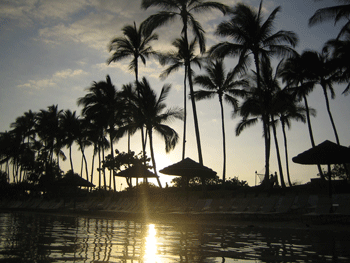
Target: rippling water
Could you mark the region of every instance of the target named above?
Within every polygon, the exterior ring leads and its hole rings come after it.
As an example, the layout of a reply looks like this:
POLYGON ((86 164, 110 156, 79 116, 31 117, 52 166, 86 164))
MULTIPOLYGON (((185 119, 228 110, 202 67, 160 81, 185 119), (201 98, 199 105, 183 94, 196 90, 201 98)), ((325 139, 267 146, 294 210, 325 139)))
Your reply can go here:
POLYGON ((46 214, 24 213, 0 213, 0 262, 129 262, 151 263, 170 262, 304 262, 350 262, 350 236, 348 231, 301 229, 277 229, 253 227, 231 226, 186 225, 141 223, 132 221, 78 217, 70 217, 46 214))

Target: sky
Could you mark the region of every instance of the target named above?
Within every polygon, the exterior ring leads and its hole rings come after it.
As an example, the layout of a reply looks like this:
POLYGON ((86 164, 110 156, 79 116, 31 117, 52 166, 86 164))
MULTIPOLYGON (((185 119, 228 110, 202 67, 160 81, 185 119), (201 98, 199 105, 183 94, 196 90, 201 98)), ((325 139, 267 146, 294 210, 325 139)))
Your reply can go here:
MULTIPOLYGON (((84 96, 88 87, 95 81, 104 80, 109 74, 113 83, 118 89, 134 80, 134 74, 128 70, 129 59, 108 65, 106 61, 111 56, 108 47, 111 40, 122 35, 121 29, 126 25, 134 22, 138 25, 152 14, 160 10, 153 8, 141 10, 141 0, 77 0, 73 1, 57 0, 14 0, 8 1, 0 0, 0 132, 8 131, 12 122, 28 110, 36 112, 54 104, 60 109, 70 109, 80 114, 81 110, 77 105, 77 99, 84 96)), ((336 26, 330 21, 309 28, 308 20, 317 9, 337 4, 336 1, 325 0, 321 1, 307 0, 265 0, 263 6, 265 17, 279 5, 282 9, 276 17, 275 30, 293 30, 299 37, 299 43, 296 49, 299 53, 307 49, 320 51, 326 41, 337 36, 341 23, 336 26)), ((234 130, 240 118, 232 118, 232 108, 225 104, 225 115, 227 150, 227 169, 226 178, 237 177, 252 186, 259 182, 254 172, 264 173, 265 158, 261 122, 245 130, 237 137, 234 130)), ((197 108, 204 164, 217 172, 218 176, 222 178, 222 148, 221 121, 219 103, 217 97, 210 100, 197 102, 197 108)), ((308 131, 306 124, 294 122, 287 132, 291 181, 305 183, 316 177, 318 172, 316 166, 307 166, 293 163, 291 158, 311 147, 308 131)), ((158 78, 164 68, 155 59, 149 59, 145 66, 141 65, 139 74, 146 77, 158 94, 164 84, 172 84, 172 89, 166 102, 168 107, 183 107, 183 71, 178 71, 163 81, 158 78)), ((309 105, 317 110, 317 117, 311 119, 316 145, 327 140, 336 141, 326 109, 324 95, 318 86, 308 97, 309 105)), ((349 98, 341 94, 345 85, 335 85, 336 99, 329 101, 342 146, 350 146, 350 107, 349 98)), ((164 142, 158 137, 155 138, 156 161, 158 170, 182 159, 182 121, 176 121, 168 124, 179 133, 180 141, 174 151, 166 155, 164 142)), ((207 48, 225 39, 215 36, 214 32, 219 22, 229 19, 216 10, 195 16, 206 31, 207 48)), ((173 40, 180 35, 181 27, 178 21, 155 30, 160 39, 153 43, 153 49, 160 51, 169 51, 173 40)), ((188 100, 188 116, 186 156, 198 162, 198 158, 191 107, 188 100)), ((278 171, 274 145, 272 141, 270 168, 271 172, 278 171)), ((140 138, 139 134, 134 134, 131 149, 137 153, 141 151, 140 138)), ((285 173, 285 163, 283 143, 280 126, 278 128, 280 149, 285 173)), ((126 137, 114 145, 120 151, 127 151, 126 137)), ((74 165, 79 171, 81 156, 77 149, 74 156, 74 165)), ((160 174, 160 178, 163 185, 170 182, 173 177, 160 174)), ((225 62, 227 71, 235 66, 235 61, 228 58, 225 62)), ((126 184, 125 179, 118 177, 117 190, 124 188, 126 184)), ((243 2, 257 8, 260 0, 248 0, 243 2)), ((219 2, 232 6, 241 1, 231 0, 223 0, 219 2)), ((65 171, 70 169, 69 161, 61 162, 61 168, 65 171)), ((88 159, 90 167, 92 157, 88 159)), ((204 74, 197 69, 196 73, 204 74)), ((201 88, 195 85, 195 90, 201 88)), ((68 150, 64 150, 68 157, 68 150)))

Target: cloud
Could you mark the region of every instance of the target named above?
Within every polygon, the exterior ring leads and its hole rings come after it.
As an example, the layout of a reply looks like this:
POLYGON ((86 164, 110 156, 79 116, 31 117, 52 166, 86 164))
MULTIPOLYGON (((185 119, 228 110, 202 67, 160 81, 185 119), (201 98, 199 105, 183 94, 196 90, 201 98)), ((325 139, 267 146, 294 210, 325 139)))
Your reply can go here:
POLYGON ((45 89, 59 85, 61 81, 69 79, 73 79, 88 75, 86 74, 89 74, 81 69, 71 70, 73 69, 64 69, 66 70, 61 70, 54 73, 51 77, 47 78, 32 80, 27 80, 29 81, 23 84, 17 85, 17 87, 29 90, 41 90, 45 89))

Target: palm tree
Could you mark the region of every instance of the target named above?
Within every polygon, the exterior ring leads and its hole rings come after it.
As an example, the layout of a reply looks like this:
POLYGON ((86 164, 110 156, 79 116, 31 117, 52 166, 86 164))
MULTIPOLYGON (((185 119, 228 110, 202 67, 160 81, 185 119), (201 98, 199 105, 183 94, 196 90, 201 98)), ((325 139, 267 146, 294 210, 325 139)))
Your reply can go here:
MULTIPOLYGON (((110 52, 114 50, 114 54, 109 58, 108 63, 115 62, 128 58, 132 58, 132 59, 129 65, 129 70, 134 70, 136 83, 138 82, 138 73, 139 69, 138 62, 140 58, 144 66, 146 63, 146 59, 152 56, 157 54, 150 45, 152 41, 158 40, 158 34, 153 34, 153 30, 146 28, 145 22, 141 23, 138 29, 134 21, 134 25, 127 25, 123 27, 123 37, 118 37, 113 39, 110 44, 110 52)), ((141 136, 143 151, 145 146, 145 141, 143 129, 141 129, 141 136)), ((130 134, 128 137, 130 141, 130 134)))
POLYGON ((140 27, 137 28, 135 21, 133 25, 127 25, 122 28, 123 33, 123 37, 117 37, 112 40, 109 48, 110 52, 114 51, 113 55, 109 58, 107 63, 110 64, 110 63, 120 61, 127 58, 132 58, 132 59, 129 65, 129 69, 134 71, 135 75, 136 82, 138 82, 138 60, 140 59, 145 66, 146 60, 150 55, 156 55, 156 52, 150 47, 151 42, 158 39, 158 35, 152 33, 152 30, 146 30, 145 23, 141 23, 140 27))
POLYGON ((165 149, 167 153, 174 149, 177 143, 179 138, 177 133, 174 129, 163 123, 169 122, 175 119, 182 119, 182 110, 175 108, 166 109, 166 104, 164 103, 170 91, 170 86, 166 85, 162 87, 161 92, 158 99, 156 93, 152 89, 149 84, 146 78, 143 78, 139 84, 137 88, 140 95, 134 99, 138 107, 139 111, 133 112, 136 114, 141 114, 134 119, 139 120, 143 120, 142 124, 146 129, 149 139, 149 144, 151 155, 153 168, 158 180, 159 185, 161 186, 157 173, 156 168, 156 163, 154 154, 153 141, 153 131, 156 131, 159 135, 163 137, 165 144, 165 149))
MULTIPOLYGON (((311 122, 310 113, 310 109, 307 98, 307 95, 314 89, 315 85, 314 81, 309 81, 310 77, 309 76, 307 58, 304 53, 302 55, 296 54, 284 61, 282 66, 279 72, 279 76, 281 76, 284 82, 286 82, 289 90, 291 90, 296 97, 296 99, 300 101, 303 100, 306 115, 306 119, 310 138, 312 148, 315 147, 315 143, 313 133, 311 122)), ((317 165, 321 178, 324 178, 322 170, 320 165, 317 165)))
MULTIPOLYGON (((260 66, 262 61, 267 60, 274 55, 279 56, 286 56, 294 53, 293 47, 295 47, 298 41, 296 34, 290 31, 281 30, 273 34, 273 32, 276 14, 281 10, 280 6, 274 9, 264 23, 263 18, 261 13, 263 0, 261 2, 257 12, 249 6, 239 3, 230 11, 231 19, 220 23, 216 31, 217 35, 231 38, 233 42, 226 41, 215 45, 210 50, 210 54, 220 58, 227 56, 239 56, 239 64, 242 68, 247 67, 249 55, 253 55, 257 76, 256 82, 258 89, 261 89, 260 74, 260 66)), ((269 145, 268 130, 268 121, 267 116, 262 117, 265 140, 265 145, 269 145)), ((269 175, 269 171, 268 158, 265 161, 265 179, 267 182, 269 175)), ((268 156, 266 152, 266 157, 268 156)))
POLYGON ((270 90, 266 90, 256 87, 253 82, 247 89, 246 87, 246 96, 240 106, 238 113, 242 118, 240 122, 236 125, 236 136, 240 135, 242 131, 251 126, 256 124, 261 119, 263 126, 263 132, 265 144, 265 177, 264 176, 263 184, 266 185, 269 181, 269 174, 266 174, 267 171, 269 171, 270 151, 271 138, 270 129, 270 111, 272 95, 270 90))
MULTIPOLYGON (((149 28, 153 29, 172 21, 178 16, 181 20, 183 24, 181 33, 183 37, 185 46, 185 50, 189 50, 188 26, 190 26, 195 37, 198 41, 201 53, 205 53, 205 43, 204 30, 198 21, 194 17, 193 13, 201 13, 213 9, 217 9, 224 13, 226 13, 229 8, 225 5, 215 2, 208 2, 201 0, 175 0, 171 1, 165 0, 143 0, 141 4, 141 8, 147 9, 151 7, 158 7, 163 10, 156 14, 150 16, 145 22, 149 28)), ((202 152, 201 147, 198 120, 194 96, 193 93, 192 72, 189 56, 185 60, 185 68, 187 76, 189 82, 191 103, 192 103, 192 107, 197 145, 199 162, 203 164, 202 152)))
POLYGON ((80 130, 79 123, 80 121, 78 116, 76 116, 76 111, 72 112, 70 109, 64 111, 60 119, 60 127, 64 135, 63 140, 63 144, 66 145, 69 150, 69 155, 72 174, 74 171, 72 156, 72 146, 74 142, 78 139, 79 135, 79 128, 80 130))
MULTIPOLYGON (((189 64, 196 64, 200 69, 202 60, 200 57, 195 55, 195 49, 197 45, 197 39, 195 38, 190 44, 187 50, 187 46, 184 37, 182 37, 175 40, 172 44, 176 49, 176 51, 171 51, 165 54, 162 54, 159 56, 161 65, 170 64, 161 74, 160 76, 163 80, 172 73, 176 71, 181 67, 185 67, 186 61, 187 58, 189 58, 189 64)), ((183 144, 182 159, 185 159, 186 129, 187 111, 187 90, 186 86, 187 82, 187 72, 186 67, 184 73, 184 113, 183 140, 183 144)))
POLYGON ((85 165, 86 178, 89 182, 89 177, 88 166, 86 157, 85 152, 85 148, 92 145, 93 144, 91 140, 90 141, 89 127, 90 121, 84 118, 79 118, 78 129, 78 135, 76 139, 76 142, 82 154, 81 173, 81 178, 83 173, 82 174, 84 163, 85 165))
POLYGON ((347 28, 344 33, 342 40, 338 39, 332 39, 327 42, 324 47, 325 51, 330 52, 332 56, 332 60, 334 61, 334 65, 337 67, 337 71, 339 74, 337 78, 337 82, 342 83, 346 83, 348 84, 342 94, 347 95, 350 93, 350 82, 349 84, 350 76, 350 69, 348 61, 350 60, 350 28, 347 28))
POLYGON ((333 85, 337 80, 337 75, 336 68, 333 61, 329 58, 328 54, 324 52, 320 53, 315 51, 305 51, 303 54, 307 63, 309 74, 310 72, 310 77, 312 81, 315 81, 315 84, 319 84, 322 87, 326 102, 326 106, 327 110, 331 123, 333 129, 337 144, 340 145, 339 137, 337 131, 332 114, 330 109, 328 93, 329 90, 332 100, 335 96, 333 85))
MULTIPOLYGON (((36 134, 35 128, 36 122, 36 114, 30 110, 24 113, 24 115, 16 118, 15 122, 11 123, 10 127, 13 128, 11 131, 19 141, 18 142, 20 143, 19 147, 14 147, 14 150, 19 154, 14 158, 14 163, 17 163, 17 172, 18 172, 21 159, 29 159, 24 156, 30 157, 28 156, 29 152, 31 156, 31 161, 34 161, 35 157, 35 151, 32 150, 36 144, 35 138, 36 134)), ((19 181, 21 181, 23 169, 20 168, 19 181)), ((22 168, 25 168, 23 164, 22 163, 22 168)), ((27 162, 27 167, 29 164, 27 162)))
POLYGON ((203 87, 205 89, 199 90, 194 92, 194 96, 196 100, 208 99, 212 98, 217 95, 219 99, 221 115, 222 125, 223 149, 223 184, 225 183, 226 169, 226 143, 225 132, 224 113, 223 102, 224 100, 228 103, 233 106, 235 112, 238 108, 238 99, 235 97, 243 97, 245 93, 242 89, 236 89, 246 83, 243 81, 235 81, 238 71, 234 69, 226 74, 225 68, 224 64, 222 60, 216 60, 215 62, 209 61, 207 66, 205 68, 207 75, 199 75, 194 78, 194 83, 203 87))
MULTIPOLYGON (((109 139, 112 159, 114 155, 114 151, 113 144, 116 139, 116 127, 121 125, 121 115, 123 107, 118 92, 115 87, 112 83, 110 78, 107 74, 106 81, 94 82, 92 86, 88 88, 88 92, 85 96, 78 99, 78 105, 83 105, 82 115, 92 120, 102 126, 109 135, 109 139)), ((110 186, 111 188, 112 176, 112 171, 110 171, 110 186)), ((115 190, 115 177, 113 176, 113 185, 115 190)))
MULTIPOLYGON (((288 147, 286 131, 286 126, 289 130, 291 126, 291 120, 300 121, 304 123, 306 122, 306 115, 305 117, 306 109, 297 103, 298 102, 293 94, 290 94, 290 91, 286 88, 280 92, 284 93, 283 96, 288 98, 284 101, 288 103, 286 103, 280 108, 278 113, 280 122, 281 124, 282 132, 284 140, 285 155, 286 165, 286 169, 289 186, 293 186, 290 178, 289 161, 288 152, 288 147)), ((314 109, 308 109, 311 114, 315 116, 315 113, 314 109)))
POLYGON ((220 23, 216 31, 217 35, 231 38, 234 42, 224 42, 214 45, 211 49, 209 53, 218 57, 233 56, 239 56, 239 64, 246 65, 249 54, 253 56, 257 74, 257 87, 260 88, 260 68, 261 60, 266 60, 273 56, 284 57, 295 53, 294 48, 298 42, 298 37, 294 32, 282 30, 275 33, 273 33, 276 14, 281 10, 280 6, 274 9, 265 22, 263 22, 262 11, 262 5, 263 1, 261 1, 257 12, 251 7, 242 3, 237 4, 230 12, 231 20, 220 23))
POLYGON ((350 25, 349 17, 350 13, 350 1, 348 0, 337 0, 337 2, 344 3, 343 5, 340 5, 323 8, 317 10, 314 14, 309 20, 309 25, 312 26, 321 23, 325 21, 334 20, 335 24, 336 24, 342 19, 348 20, 339 33, 337 38, 339 38, 349 29, 350 25))

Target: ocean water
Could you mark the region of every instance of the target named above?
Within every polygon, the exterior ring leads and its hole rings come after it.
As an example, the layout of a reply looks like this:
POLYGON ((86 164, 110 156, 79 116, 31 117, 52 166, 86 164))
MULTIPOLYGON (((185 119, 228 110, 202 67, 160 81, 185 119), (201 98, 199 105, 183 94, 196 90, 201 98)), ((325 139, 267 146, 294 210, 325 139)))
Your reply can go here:
POLYGON ((350 262, 350 232, 338 229, 321 229, 305 228, 293 229, 287 228, 265 228, 264 227, 235 225, 233 221, 231 226, 203 224, 175 224, 108 219, 62 216, 55 214, 20 212, 0 213, 0 262, 126 262, 130 263, 211 262, 337 262, 350 262))

